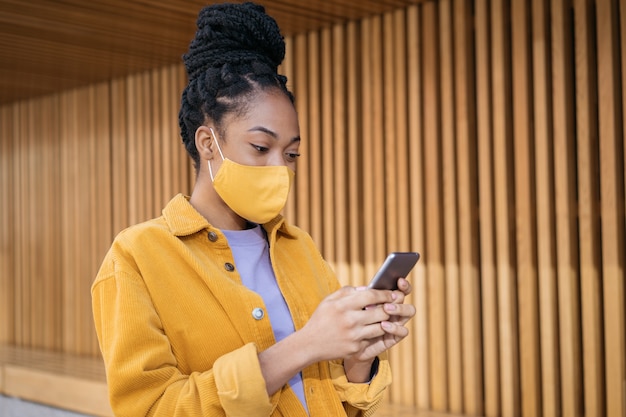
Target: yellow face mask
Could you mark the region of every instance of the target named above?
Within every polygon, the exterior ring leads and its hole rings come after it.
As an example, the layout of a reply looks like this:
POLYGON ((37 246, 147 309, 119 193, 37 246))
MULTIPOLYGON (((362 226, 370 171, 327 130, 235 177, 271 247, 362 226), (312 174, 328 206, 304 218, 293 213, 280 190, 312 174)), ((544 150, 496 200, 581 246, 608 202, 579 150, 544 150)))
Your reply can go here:
POLYGON ((295 174, 293 170, 286 166, 251 166, 239 164, 224 157, 214 132, 210 129, 223 162, 214 178, 210 159, 208 163, 209 172, 215 190, 225 203, 239 216, 249 221, 259 224, 264 224, 276 217, 285 206, 295 174))

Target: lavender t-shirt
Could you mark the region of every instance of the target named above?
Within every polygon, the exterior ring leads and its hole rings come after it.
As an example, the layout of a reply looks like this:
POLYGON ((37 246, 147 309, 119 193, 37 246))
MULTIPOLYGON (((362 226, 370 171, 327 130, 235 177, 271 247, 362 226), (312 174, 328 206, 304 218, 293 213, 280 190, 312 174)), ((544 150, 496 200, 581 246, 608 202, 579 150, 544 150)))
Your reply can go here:
MULTIPOLYGON (((261 226, 257 225, 253 228, 244 230, 222 230, 227 239, 232 251, 235 263, 244 285, 261 296, 266 307, 275 338, 277 342, 292 334, 295 330, 291 314, 279 288, 271 265, 268 242, 264 231, 261 226)), ((301 372, 290 379, 289 384, 302 403, 304 408, 308 410, 306 403, 302 381, 301 372)))

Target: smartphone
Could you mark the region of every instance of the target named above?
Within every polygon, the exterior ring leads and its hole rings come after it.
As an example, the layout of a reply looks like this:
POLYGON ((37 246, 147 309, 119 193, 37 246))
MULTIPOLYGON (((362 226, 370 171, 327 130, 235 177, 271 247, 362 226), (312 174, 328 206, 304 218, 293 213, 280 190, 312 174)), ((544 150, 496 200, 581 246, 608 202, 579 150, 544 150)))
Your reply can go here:
POLYGON ((397 290, 397 280, 401 277, 406 277, 420 258, 420 254, 416 252, 391 252, 388 256, 381 267, 370 282, 368 287, 374 289, 380 289, 397 290))

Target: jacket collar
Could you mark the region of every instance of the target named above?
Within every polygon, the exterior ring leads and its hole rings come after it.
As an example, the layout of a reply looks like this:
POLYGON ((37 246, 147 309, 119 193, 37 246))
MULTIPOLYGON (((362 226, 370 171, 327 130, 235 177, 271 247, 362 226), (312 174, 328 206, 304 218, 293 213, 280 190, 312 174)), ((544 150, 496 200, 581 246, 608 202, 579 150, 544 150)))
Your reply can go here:
MULTIPOLYGON (((182 194, 178 194, 166 205, 162 212, 164 218, 172 233, 176 236, 187 236, 206 229, 211 229, 216 230, 189 202, 189 197, 182 194)), ((293 226, 288 225, 282 215, 279 215, 262 226, 270 236, 274 231, 283 233, 289 236, 294 236, 293 226)))

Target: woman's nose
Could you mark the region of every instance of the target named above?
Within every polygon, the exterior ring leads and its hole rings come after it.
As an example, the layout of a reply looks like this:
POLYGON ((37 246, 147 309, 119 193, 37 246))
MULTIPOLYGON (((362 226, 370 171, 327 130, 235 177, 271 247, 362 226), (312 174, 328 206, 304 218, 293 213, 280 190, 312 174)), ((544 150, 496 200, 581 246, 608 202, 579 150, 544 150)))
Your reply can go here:
POLYGON ((267 164, 269 166, 285 166, 287 165, 287 161, 286 161, 282 152, 275 152, 270 155, 268 159, 267 164))

